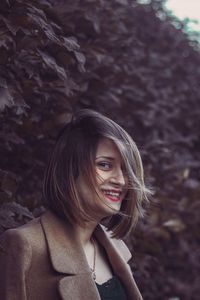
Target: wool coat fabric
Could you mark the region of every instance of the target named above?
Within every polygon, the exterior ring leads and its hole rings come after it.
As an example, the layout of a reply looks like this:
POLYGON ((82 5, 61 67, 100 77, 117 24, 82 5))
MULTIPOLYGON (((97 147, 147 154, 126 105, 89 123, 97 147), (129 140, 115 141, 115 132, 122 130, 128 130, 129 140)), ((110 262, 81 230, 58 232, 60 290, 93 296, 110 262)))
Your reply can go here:
MULTIPOLYGON (((74 234, 72 226, 61 220, 51 212, 47 211, 40 217, 16 229, 7 230, 0 238, 0 299, 5 300, 101 300, 97 288, 94 281, 83 249, 80 242, 74 234)), ((125 289, 128 300, 141 300, 142 297, 137 287, 127 262, 131 257, 130 253, 123 241, 117 239, 111 238, 101 225, 98 225, 94 233, 97 240, 102 245, 106 252, 114 273, 119 277, 125 289)))

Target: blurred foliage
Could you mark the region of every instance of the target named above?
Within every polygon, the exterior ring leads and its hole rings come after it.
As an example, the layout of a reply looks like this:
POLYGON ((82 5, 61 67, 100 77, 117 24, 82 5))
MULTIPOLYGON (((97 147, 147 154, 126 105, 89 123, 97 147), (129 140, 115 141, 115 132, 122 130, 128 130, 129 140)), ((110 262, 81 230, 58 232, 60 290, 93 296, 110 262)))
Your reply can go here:
POLYGON ((147 213, 146 219, 140 221, 133 235, 129 236, 128 243, 133 252, 132 270, 145 300, 152 299, 198 299, 200 291, 199 213, 200 203, 200 180, 199 176, 200 156, 199 130, 200 126, 199 84, 200 80, 200 55, 196 42, 191 40, 182 30, 184 25, 164 11, 161 0, 150 0, 147 4, 126 0, 71 0, 67 1, 61 0, 1 0, 0 7, 0 109, 1 113, 0 140, 1 165, 0 178, 0 231, 20 225, 37 216, 44 210, 41 200, 41 187, 44 168, 59 128, 70 118, 72 112, 81 107, 89 107, 104 113, 122 125, 132 136, 137 143, 142 153, 148 184, 156 188, 153 202, 147 213))

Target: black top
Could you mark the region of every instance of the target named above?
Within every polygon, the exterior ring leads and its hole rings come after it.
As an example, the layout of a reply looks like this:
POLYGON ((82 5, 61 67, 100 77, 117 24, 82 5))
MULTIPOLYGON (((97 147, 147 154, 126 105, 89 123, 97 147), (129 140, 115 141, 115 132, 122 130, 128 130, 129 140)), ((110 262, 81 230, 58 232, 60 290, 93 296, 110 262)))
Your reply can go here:
POLYGON ((99 292, 101 300, 127 300, 127 299, 124 288, 123 287, 118 277, 116 276, 114 276, 106 282, 100 285, 101 284, 96 283, 97 288, 99 292))

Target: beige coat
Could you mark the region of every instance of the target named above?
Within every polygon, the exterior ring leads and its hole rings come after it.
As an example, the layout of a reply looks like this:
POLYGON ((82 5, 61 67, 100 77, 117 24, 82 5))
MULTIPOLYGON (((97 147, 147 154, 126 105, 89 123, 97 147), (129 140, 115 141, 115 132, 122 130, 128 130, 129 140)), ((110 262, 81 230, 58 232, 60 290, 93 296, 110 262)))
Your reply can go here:
MULTIPOLYGON (((83 250, 79 241, 73 233, 72 228, 49 211, 48 211, 40 217, 23 226, 16 229, 7 230, 2 236, 0 240, 0 300, 57 300, 61 299, 66 300, 100 300, 100 298, 83 250)), ((110 238, 107 232, 99 225, 95 230, 95 234, 96 238, 105 249, 114 272, 121 280, 125 288, 128 300, 142 299, 131 273, 127 262, 131 257, 129 250, 121 240, 114 239, 110 238)))

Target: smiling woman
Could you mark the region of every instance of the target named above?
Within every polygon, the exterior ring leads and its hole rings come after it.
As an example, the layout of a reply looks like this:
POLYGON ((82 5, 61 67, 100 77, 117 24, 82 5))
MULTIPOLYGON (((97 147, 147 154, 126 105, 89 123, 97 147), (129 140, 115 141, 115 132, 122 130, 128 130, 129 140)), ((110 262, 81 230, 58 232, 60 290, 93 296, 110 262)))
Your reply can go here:
POLYGON ((110 208, 108 215, 112 215, 120 211, 121 204, 128 190, 128 178, 124 164, 124 162, 115 144, 109 138, 103 138, 99 141, 96 153, 96 164, 97 184, 98 188, 102 193, 107 200, 105 204, 107 203, 106 209, 110 208))
POLYGON ((0 256, 0 299, 54 300, 61 299, 91 300, 108 299, 123 300, 142 299, 127 263, 131 255, 121 238, 131 231, 142 211, 142 203, 146 201, 149 191, 144 184, 142 163, 138 149, 130 136, 118 125, 108 118, 94 111, 85 109, 80 111, 73 116, 71 121, 64 127, 58 137, 46 170, 44 180, 43 196, 47 211, 39 218, 17 229, 8 230, 0 239, 0 245, 3 250, 0 256), (106 221, 106 228, 101 225, 101 221, 106 221))
POLYGON ((116 214, 120 211, 121 204, 128 190, 128 177, 125 171, 124 163, 118 150, 115 144, 110 139, 106 138, 101 138, 98 143, 94 161, 95 161, 96 184, 95 188, 96 192, 93 196, 91 193, 91 189, 81 176, 79 176, 76 182, 80 197, 85 197, 87 202, 91 195, 93 202, 96 196, 98 204, 96 208, 94 208, 98 213, 100 222, 102 218, 116 214))

